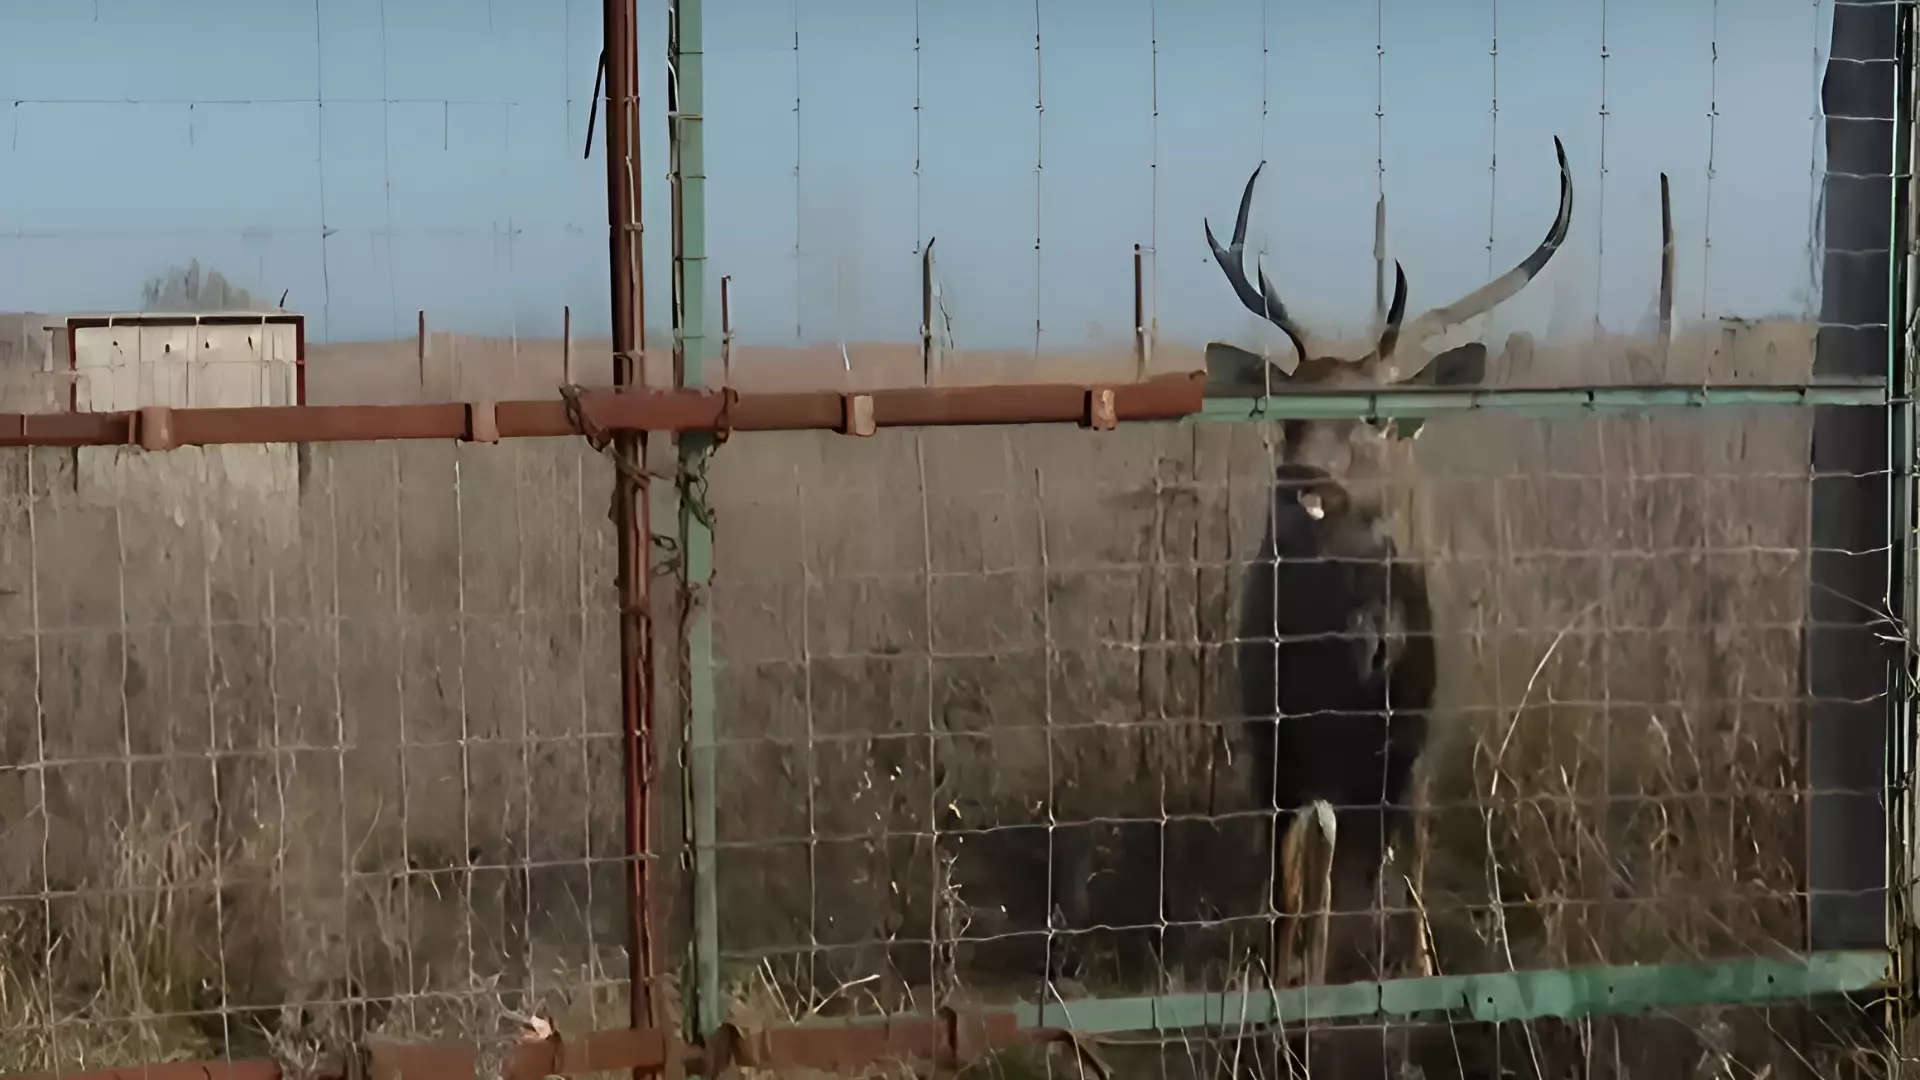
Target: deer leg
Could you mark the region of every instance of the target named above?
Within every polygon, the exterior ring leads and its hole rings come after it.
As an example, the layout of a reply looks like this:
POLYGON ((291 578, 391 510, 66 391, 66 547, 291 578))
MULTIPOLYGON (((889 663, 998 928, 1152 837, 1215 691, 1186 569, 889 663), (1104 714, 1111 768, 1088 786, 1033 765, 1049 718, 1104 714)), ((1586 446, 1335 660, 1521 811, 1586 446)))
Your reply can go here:
POLYGON ((1321 985, 1325 982, 1330 935, 1330 921, 1333 897, 1334 871, 1337 848, 1336 819, 1331 805, 1324 801, 1315 801, 1302 813, 1309 819, 1298 823, 1317 830, 1324 843, 1324 854, 1321 860, 1318 887, 1319 898, 1315 938, 1312 944, 1311 957, 1307 978, 1309 985, 1321 985))
POLYGON ((1335 817, 1330 803, 1319 799, 1294 811, 1281 846, 1281 872, 1283 883, 1282 941, 1278 963, 1282 986, 1289 985, 1299 928, 1308 915, 1306 899, 1308 881, 1313 879, 1318 896, 1317 931, 1310 943, 1309 965, 1302 981, 1311 986, 1324 978, 1332 897, 1333 861, 1335 850, 1335 817), (1316 861, 1310 855, 1316 833, 1323 842, 1324 855, 1316 861))

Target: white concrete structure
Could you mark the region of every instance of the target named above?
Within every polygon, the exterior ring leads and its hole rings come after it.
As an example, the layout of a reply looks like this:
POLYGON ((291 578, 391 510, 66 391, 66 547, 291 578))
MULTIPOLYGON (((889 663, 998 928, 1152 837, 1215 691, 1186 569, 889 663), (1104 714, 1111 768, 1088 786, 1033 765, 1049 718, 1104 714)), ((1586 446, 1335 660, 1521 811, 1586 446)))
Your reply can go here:
POLYGON ((304 340, 302 315, 285 312, 223 312, 200 314, 152 314, 77 316, 66 319, 71 370, 75 377, 74 408, 78 411, 117 411, 152 405, 199 407, 290 405, 301 403, 299 369, 304 340))
MULTIPOLYGON (((304 317, 289 311, 261 312, 161 313, 72 316, 65 320, 64 358, 72 384, 70 407, 76 411, 123 411, 156 404, 183 408, 292 405, 303 403, 304 317)), ((77 456, 75 482, 81 493, 121 499, 147 491, 160 499, 177 522, 209 513, 256 520, 274 536, 294 528, 299 486, 296 448, 291 444, 180 449, 157 455, 122 447, 82 448, 77 456)))

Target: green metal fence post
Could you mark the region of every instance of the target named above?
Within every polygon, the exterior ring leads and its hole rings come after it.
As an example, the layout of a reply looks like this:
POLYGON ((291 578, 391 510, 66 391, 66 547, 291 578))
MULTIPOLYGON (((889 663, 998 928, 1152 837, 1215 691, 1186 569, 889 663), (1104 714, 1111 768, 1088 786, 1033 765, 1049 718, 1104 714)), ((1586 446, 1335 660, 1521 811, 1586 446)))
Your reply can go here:
POLYGON ((1916 528, 1920 528, 1920 507, 1916 507, 1915 461, 1918 451, 1912 363, 1916 301, 1914 270, 1916 226, 1914 202, 1915 19, 1911 7, 1901 12, 1895 70, 1893 182, 1890 211, 1888 375, 1890 401, 1889 482, 1893 514, 1890 524, 1890 597, 1894 626, 1901 639, 1897 660, 1889 674, 1892 711, 1887 754, 1888 832, 1888 939, 1900 968, 1902 984, 1913 977, 1914 865, 1912 847, 1918 813, 1910 782, 1915 764, 1914 685, 1920 670, 1913 621, 1920 613, 1920 563, 1916 557, 1916 528))
MULTIPOLYGON (((704 1038, 721 1023, 717 906, 715 716, 713 628, 710 589, 713 567, 712 520, 705 496, 705 467, 714 443, 711 434, 684 434, 679 441, 679 511, 688 788, 688 826, 694 854, 692 943, 694 978, 690 1015, 694 1036, 704 1038)), ((669 8, 669 97, 672 156, 676 377, 683 387, 702 385, 706 355, 703 40, 703 0, 676 0, 669 8)))

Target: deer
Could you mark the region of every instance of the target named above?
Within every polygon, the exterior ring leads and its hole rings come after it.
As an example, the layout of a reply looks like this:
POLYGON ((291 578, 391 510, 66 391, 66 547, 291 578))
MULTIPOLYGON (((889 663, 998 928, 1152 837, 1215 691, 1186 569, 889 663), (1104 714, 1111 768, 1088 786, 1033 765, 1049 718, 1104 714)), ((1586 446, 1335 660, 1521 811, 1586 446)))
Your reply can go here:
MULTIPOLYGON (((1315 983, 1325 976, 1326 926, 1336 880, 1372 890, 1410 820, 1409 788, 1427 736, 1438 673, 1426 574, 1418 563, 1400 556, 1378 492, 1392 446, 1418 432, 1418 425, 1388 419, 1291 419, 1284 422, 1259 553, 1241 582, 1236 640, 1240 712, 1249 753, 1255 804, 1266 816, 1266 906, 1274 931, 1267 941, 1271 973, 1281 986, 1289 983, 1298 928, 1305 917, 1311 835, 1320 838, 1318 943, 1304 980, 1315 983)), ((1398 367, 1402 342, 1417 345, 1510 299, 1546 267, 1569 233, 1574 188, 1564 146, 1555 138, 1560 188, 1558 211, 1543 241, 1516 267, 1468 294, 1405 323, 1408 278, 1396 259, 1393 290, 1371 351, 1356 360, 1315 354, 1261 262, 1250 282, 1243 253, 1253 193, 1264 162, 1244 187, 1230 244, 1222 247, 1206 219, 1202 221, 1212 254, 1241 303, 1284 333, 1298 360, 1290 372, 1265 357, 1219 341, 1207 345, 1207 384, 1215 395, 1258 396, 1295 389, 1369 390, 1392 386, 1461 387, 1483 382, 1488 350, 1478 342, 1447 349, 1410 373, 1398 367)))

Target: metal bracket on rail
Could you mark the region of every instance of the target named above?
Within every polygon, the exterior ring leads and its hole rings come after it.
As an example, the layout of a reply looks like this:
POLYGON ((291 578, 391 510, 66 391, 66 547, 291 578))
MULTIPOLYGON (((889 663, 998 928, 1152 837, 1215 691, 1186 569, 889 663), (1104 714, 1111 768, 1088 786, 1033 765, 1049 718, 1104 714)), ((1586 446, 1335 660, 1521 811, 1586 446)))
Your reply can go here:
POLYGON ((166 451, 178 447, 173 424, 173 410, 166 406, 142 406, 134 418, 127 442, 139 445, 144 451, 166 451))
POLYGON ((875 416, 874 401, 871 394, 842 394, 842 418, 841 433, 856 436, 865 437, 874 435, 877 427, 875 416))
POLYGON ((466 409, 466 429, 462 441, 493 444, 501 441, 495 404, 491 401, 467 402, 466 409))
POLYGON ((1117 425, 1116 391, 1109 387, 1097 387, 1087 390, 1085 413, 1082 420, 1082 426, 1097 430, 1114 430, 1117 425))

